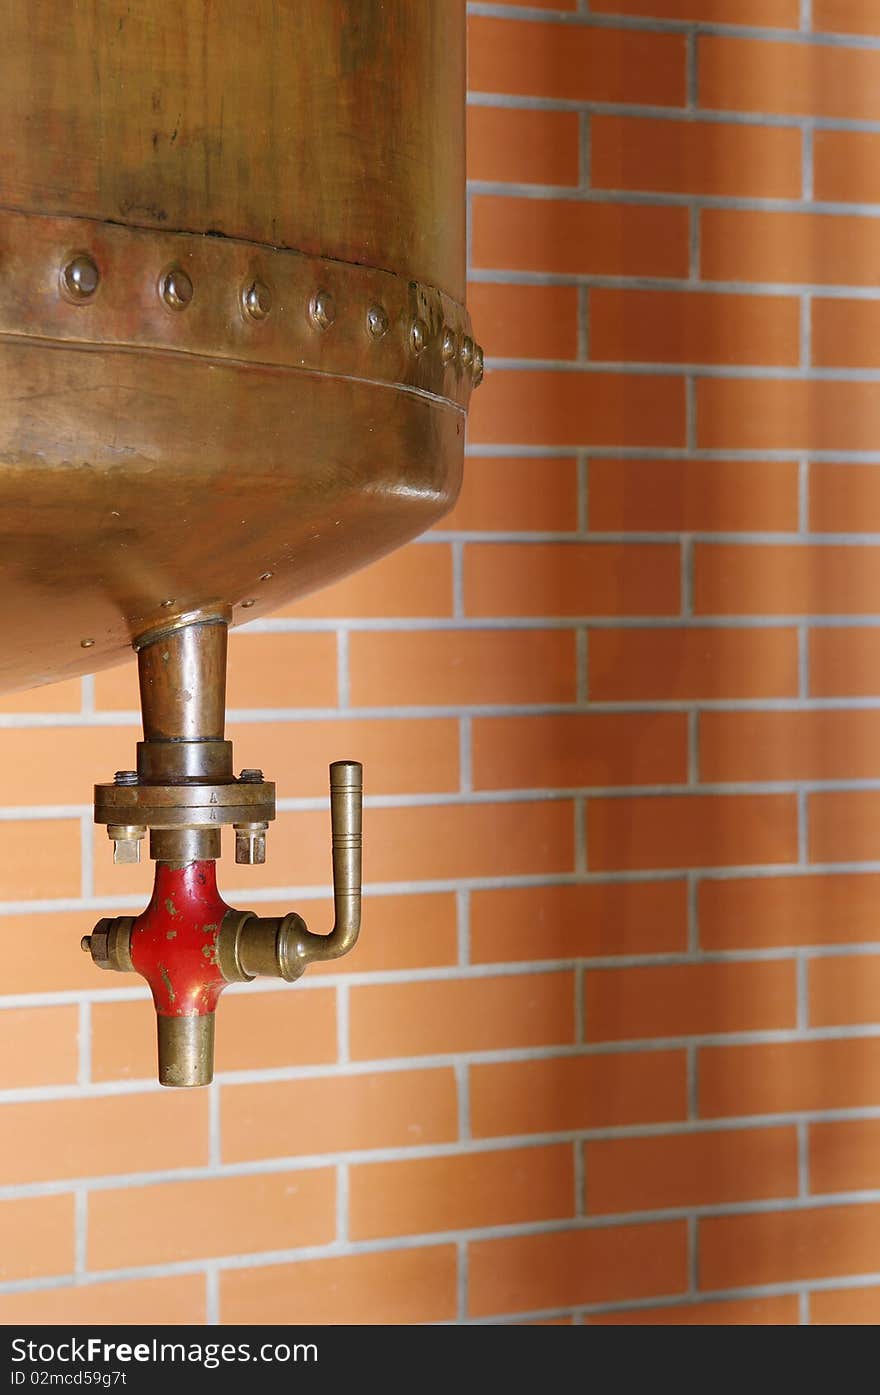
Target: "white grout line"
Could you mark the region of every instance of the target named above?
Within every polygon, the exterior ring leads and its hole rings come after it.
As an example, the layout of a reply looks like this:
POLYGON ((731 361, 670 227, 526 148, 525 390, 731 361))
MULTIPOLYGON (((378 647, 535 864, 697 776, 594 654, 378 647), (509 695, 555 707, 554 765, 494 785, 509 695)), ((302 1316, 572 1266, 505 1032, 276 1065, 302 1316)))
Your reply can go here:
POLYGON ((472 1138, 470 1100, 470 1080, 468 1063, 460 1059, 454 1064, 458 1109, 458 1134, 462 1143, 469 1143, 472 1138))
POLYGON ((220 1310, 220 1303, 219 1272, 217 1266, 208 1261, 205 1266, 205 1298, 206 1326, 216 1326, 221 1322, 220 1310))
POLYGON ((457 1246, 457 1317, 459 1324, 467 1321, 469 1313, 469 1261, 468 1246, 466 1240, 460 1240, 457 1246))
MULTIPOLYGON (((471 899, 471 892, 463 888, 456 892, 457 959, 457 963, 460 968, 471 967, 471 925, 470 921, 471 899)), ((413 933, 418 933, 418 927, 413 927, 413 933)))
POLYGON ((77 1043, 78 1041, 78 1061, 77 1078, 79 1086, 88 1086, 91 1082, 91 1063, 92 1029, 91 1004, 90 1000, 79 998, 77 1043))
POLYGON ((84 1188, 78 1188, 74 1194, 74 1272, 78 1277, 88 1273, 88 1191, 84 1188))
POLYGON ((349 1214, 349 1166, 345 1163, 339 1163, 336 1169, 336 1242, 341 1245, 347 1245, 350 1237, 349 1214))
POLYGON ((804 1201, 810 1197, 809 1144, 809 1124, 802 1120, 797 1123, 797 1155, 798 1177, 798 1197, 804 1201))
POLYGON ((349 1064, 350 1057, 349 984, 344 979, 337 984, 336 991, 337 1037, 337 1058, 340 1065, 349 1064))
POLYGON ((349 641, 349 631, 345 628, 340 628, 337 632, 337 669, 338 703, 341 712, 347 712, 350 705, 349 641))

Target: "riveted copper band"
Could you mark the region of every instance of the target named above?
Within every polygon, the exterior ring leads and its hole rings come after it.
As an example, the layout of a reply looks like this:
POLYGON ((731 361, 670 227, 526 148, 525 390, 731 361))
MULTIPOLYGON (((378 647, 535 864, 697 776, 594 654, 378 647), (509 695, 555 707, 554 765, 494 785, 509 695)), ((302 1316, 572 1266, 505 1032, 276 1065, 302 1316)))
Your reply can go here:
POLYGON ((466 309, 437 289, 382 270, 222 237, 143 229, 78 218, 63 218, 0 210, 0 337, 26 337, 88 347, 177 352, 204 358, 324 373, 422 391, 464 408, 482 373, 482 354, 473 341, 466 309))

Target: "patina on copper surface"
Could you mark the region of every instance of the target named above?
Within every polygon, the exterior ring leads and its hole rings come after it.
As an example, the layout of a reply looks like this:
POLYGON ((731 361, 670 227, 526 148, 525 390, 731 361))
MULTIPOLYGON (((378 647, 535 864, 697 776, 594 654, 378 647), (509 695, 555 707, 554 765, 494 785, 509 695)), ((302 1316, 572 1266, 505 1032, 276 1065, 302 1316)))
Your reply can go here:
POLYGON ((0 124, 5 136, 0 186, 0 574, 3 585, 0 691, 99 669, 123 657, 132 641, 166 623, 219 614, 238 624, 351 572, 422 531, 451 506, 459 487, 467 400, 482 371, 464 300, 464 8, 462 0, 342 0, 338 3, 153 0, 147 7, 111 0, 70 7, 66 0, 43 0, 0 11, 0 124))

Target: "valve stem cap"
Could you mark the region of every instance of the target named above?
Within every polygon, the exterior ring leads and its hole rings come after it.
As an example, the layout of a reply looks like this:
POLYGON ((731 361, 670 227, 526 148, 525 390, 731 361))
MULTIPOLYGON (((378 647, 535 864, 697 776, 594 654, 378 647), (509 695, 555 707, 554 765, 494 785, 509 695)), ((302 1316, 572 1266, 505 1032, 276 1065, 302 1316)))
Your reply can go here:
POLYGON ((254 824, 234 825, 235 835, 235 860, 236 864, 253 865, 263 865, 266 860, 266 834, 268 827, 268 823, 252 823, 254 824))

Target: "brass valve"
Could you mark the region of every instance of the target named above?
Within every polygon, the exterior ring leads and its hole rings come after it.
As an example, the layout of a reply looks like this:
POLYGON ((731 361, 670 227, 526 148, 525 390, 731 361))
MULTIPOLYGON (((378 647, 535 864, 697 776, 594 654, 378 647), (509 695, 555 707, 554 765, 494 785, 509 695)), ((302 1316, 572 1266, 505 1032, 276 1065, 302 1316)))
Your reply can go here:
POLYGON ((119 773, 113 783, 95 786, 95 818, 108 826, 117 861, 134 861, 148 828, 150 855, 156 863, 153 897, 143 915, 101 920, 81 944, 100 968, 137 972, 149 983, 158 1015, 159 1082, 180 1087, 210 1083, 213 1075, 214 1011, 225 986, 266 974, 294 982, 311 962, 336 958, 353 947, 359 934, 361 905, 362 768, 356 761, 338 761, 329 766, 335 923, 329 935, 312 934, 297 913, 271 919, 229 908, 217 891, 215 862, 220 853, 220 826, 232 824, 236 836, 236 862, 264 862, 266 830, 275 813, 275 789, 259 770, 243 770, 237 778, 232 774, 232 746, 224 737, 226 626, 220 617, 149 636, 138 648, 145 739, 138 746, 137 771, 119 773))
POLYGON ((293 983, 311 963, 335 959, 347 953, 357 941, 361 916, 362 797, 362 765, 353 761, 340 761, 330 765, 330 788, 333 880, 335 919, 333 929, 326 936, 310 932, 303 918, 293 911, 283 917, 260 917, 251 912, 228 911, 222 923, 218 945, 218 962, 226 982, 249 981, 258 976, 279 977, 293 983))

